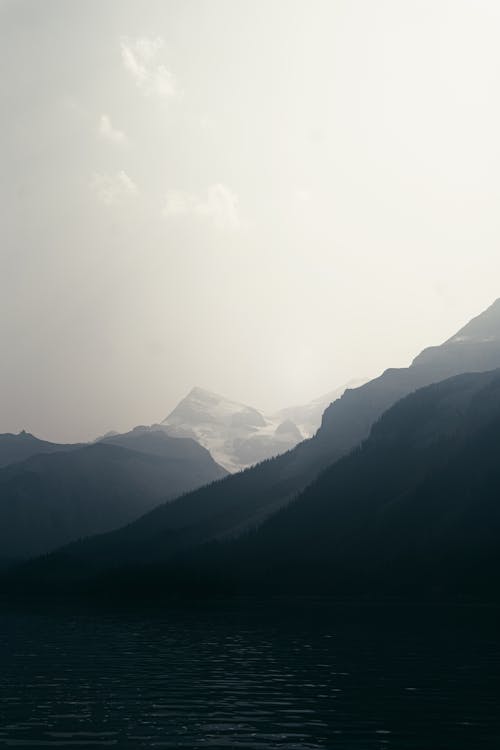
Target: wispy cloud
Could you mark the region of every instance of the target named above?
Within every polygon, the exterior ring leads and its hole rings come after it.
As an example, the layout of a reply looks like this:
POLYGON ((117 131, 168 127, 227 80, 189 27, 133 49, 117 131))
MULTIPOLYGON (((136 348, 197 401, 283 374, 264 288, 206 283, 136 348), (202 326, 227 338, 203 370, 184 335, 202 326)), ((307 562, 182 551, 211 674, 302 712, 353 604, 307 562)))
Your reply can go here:
POLYGON ((211 221, 216 228, 223 230, 237 230, 240 226, 240 220, 238 198, 230 188, 218 182, 208 187, 206 195, 202 196, 179 190, 171 190, 167 192, 163 213, 165 217, 170 218, 187 215, 203 217, 211 221))
POLYGON ((100 137, 118 146, 124 146, 128 144, 129 140, 127 136, 123 131, 116 128, 112 125, 110 118, 107 114, 102 114, 99 119, 98 132, 100 137))
POLYGON ((91 188, 95 193, 98 199, 106 205, 112 205, 120 203, 137 195, 138 191, 137 186, 125 171, 122 170, 115 174, 94 173, 90 183, 91 188))
POLYGON ((136 84, 145 94, 165 98, 173 97, 177 92, 177 86, 175 76, 166 66, 158 61, 159 52, 165 48, 165 41, 160 37, 153 38, 143 37, 132 40, 125 37, 121 41, 121 53, 123 65, 136 84))

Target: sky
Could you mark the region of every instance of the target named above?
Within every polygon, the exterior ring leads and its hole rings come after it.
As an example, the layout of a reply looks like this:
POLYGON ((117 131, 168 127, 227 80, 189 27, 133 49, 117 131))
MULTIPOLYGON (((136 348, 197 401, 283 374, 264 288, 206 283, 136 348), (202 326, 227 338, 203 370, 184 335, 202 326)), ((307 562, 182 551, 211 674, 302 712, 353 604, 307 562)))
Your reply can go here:
POLYGON ((26 430, 51 440, 87 440, 106 431, 161 421, 196 384, 269 412, 316 397, 353 378, 373 376, 390 366, 406 366, 422 348, 442 342, 500 296, 500 2, 493 0, 195 0, 0 0, 0 433, 26 430))

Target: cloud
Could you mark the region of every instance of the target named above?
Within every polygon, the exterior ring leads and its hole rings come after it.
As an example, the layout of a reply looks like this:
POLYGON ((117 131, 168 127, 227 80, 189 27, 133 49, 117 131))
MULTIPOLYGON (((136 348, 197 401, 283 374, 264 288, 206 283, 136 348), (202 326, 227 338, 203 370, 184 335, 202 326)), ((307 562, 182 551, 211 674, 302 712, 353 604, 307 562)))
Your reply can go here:
POLYGON ((187 215, 203 217, 211 221, 217 229, 234 231, 240 227, 240 220, 238 198, 230 188, 218 182, 208 187, 206 195, 202 196, 179 190, 171 190, 167 192, 163 213, 168 218, 187 215))
POLYGON ((113 175, 100 173, 94 173, 90 185, 100 201, 106 205, 112 205, 117 204, 137 195, 138 191, 137 186, 124 170, 122 170, 113 175))
POLYGON ((98 132, 100 137, 116 145, 121 146, 127 145, 128 139, 125 133, 113 126, 108 115, 102 114, 99 120, 98 132))
POLYGON ((165 47, 164 40, 160 37, 153 38, 141 37, 132 41, 125 37, 121 41, 121 53, 123 65, 143 94, 167 98, 174 96, 177 92, 176 80, 174 74, 163 65, 157 61, 159 52, 165 47))

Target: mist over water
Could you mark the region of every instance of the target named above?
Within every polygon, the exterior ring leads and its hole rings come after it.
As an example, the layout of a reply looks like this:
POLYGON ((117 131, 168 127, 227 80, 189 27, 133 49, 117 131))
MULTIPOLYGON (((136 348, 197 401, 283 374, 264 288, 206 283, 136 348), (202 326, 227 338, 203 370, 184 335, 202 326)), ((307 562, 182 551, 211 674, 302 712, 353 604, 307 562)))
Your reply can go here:
POLYGON ((0 747, 85 747, 150 748, 154 747, 278 749, 399 750, 493 748, 500 735, 500 720, 496 698, 500 687, 500 646, 497 639, 498 609, 482 608, 335 606, 325 599, 264 602, 232 602, 179 606, 163 612, 63 613, 4 611, 0 618, 0 747))

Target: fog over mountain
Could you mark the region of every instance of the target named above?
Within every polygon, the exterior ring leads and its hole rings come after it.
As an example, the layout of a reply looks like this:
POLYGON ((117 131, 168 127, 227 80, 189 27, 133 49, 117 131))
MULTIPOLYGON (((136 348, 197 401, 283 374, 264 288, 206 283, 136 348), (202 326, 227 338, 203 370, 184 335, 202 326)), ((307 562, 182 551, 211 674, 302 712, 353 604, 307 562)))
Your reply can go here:
POLYGON ((289 420, 298 426, 304 438, 308 438, 312 437, 320 426, 325 409, 344 394, 347 389, 354 389, 359 387, 367 381, 367 378, 353 378, 344 385, 337 388, 319 397, 308 403, 284 408, 277 413, 275 418, 282 420, 289 420))
POLYGON ((500 569, 498 542, 500 531, 500 465, 497 458, 500 447, 500 370, 484 373, 465 373, 418 390, 391 407, 374 426, 362 446, 329 468, 294 502, 252 534, 237 541, 204 548, 162 570, 152 572, 142 580, 154 588, 163 579, 183 588, 196 584, 196 575, 203 575, 207 587, 224 588, 238 592, 329 593, 352 597, 391 595, 402 599, 457 597, 497 600, 500 569))
POLYGON ((377 375, 388 366, 403 367, 429 342, 444 340, 498 296, 500 228, 497 218, 500 114, 498 91, 500 12, 495 0, 380 0, 261 1, 95 0, 1 0, 0 5, 0 163, 0 266, 1 319, 0 433, 17 433, 22 429, 53 443, 87 442, 111 429, 124 433, 139 424, 151 424, 167 416, 193 383, 271 415, 291 404, 305 403, 358 375, 377 375))
POLYGON ((322 473, 300 497, 240 548, 226 549, 234 569, 240 560, 246 576, 270 579, 282 590, 357 592, 364 590, 392 591, 410 597, 417 590, 431 596, 444 590, 465 592, 476 597, 496 586, 500 575, 498 536, 500 532, 500 466, 496 458, 500 444, 500 369, 484 373, 466 373, 421 389, 402 399, 380 418, 361 447, 322 473))
POLYGON ((285 452, 306 438, 311 437, 320 425, 324 409, 343 394, 346 388, 364 381, 351 381, 347 386, 340 387, 307 404, 286 408, 274 415, 266 416, 256 409, 230 400, 198 387, 192 389, 189 393, 163 421, 160 425, 172 436, 191 437, 208 449, 215 460, 229 471, 233 472, 285 452))
POLYGON ((193 388, 161 425, 139 426, 126 433, 110 432, 89 444, 57 444, 41 440, 26 432, 0 435, 0 562, 40 554, 79 538, 110 531, 132 521, 157 505, 220 479, 247 466, 287 451, 303 439, 303 434, 289 417, 295 415, 304 431, 319 427, 323 404, 342 393, 343 388, 316 400, 312 404, 294 408, 272 418, 266 417, 255 409, 234 402, 199 388, 193 388))
MULTIPOLYGON (((17 451, 18 460, 0 469, 0 549, 2 558, 15 559, 43 553, 79 538, 112 530, 135 519, 160 503, 224 477, 226 471, 216 464, 208 452, 193 440, 171 438, 163 432, 139 428, 127 434, 112 436, 88 446, 49 446, 31 436, 15 436, 11 444, 30 445, 32 450, 40 449, 22 461, 17 451)), ((0 435, 0 450, 6 441, 0 435)))
MULTIPOLYGON (((494 417, 498 410, 498 373, 474 378, 469 371, 486 372, 500 368, 500 298, 479 316, 460 329, 457 334, 439 346, 430 347, 417 356, 409 368, 387 369, 381 376, 357 388, 349 389, 325 410, 321 427, 313 438, 304 441, 286 453, 184 496, 166 505, 161 505, 124 529, 74 545, 54 554, 46 564, 33 563, 34 573, 56 570, 56 580, 66 563, 80 575, 89 576, 117 565, 162 564, 180 555, 189 562, 192 551, 209 542, 236 539, 261 526, 305 491, 302 512, 307 515, 307 498, 314 497, 315 488, 305 489, 317 479, 321 484, 322 473, 358 447, 367 439, 382 415, 397 403, 394 413, 406 415, 401 399, 417 391, 423 394, 410 401, 412 418, 419 420, 421 404, 430 404, 431 418, 426 412, 421 415, 425 422, 422 428, 429 463, 423 464, 421 478, 432 465, 432 457, 446 458, 439 448, 442 437, 456 430, 460 433, 463 412, 474 418, 475 392, 481 392, 477 414, 481 429, 489 429, 488 408, 494 417), (430 402, 422 389, 463 372, 468 376, 430 391, 430 402), (441 424, 440 417, 441 402, 445 404, 446 419, 441 424), (461 395, 458 401, 453 399, 454 388, 461 395), (489 383, 496 385, 489 391, 489 383)), ((380 492, 391 489, 391 465, 394 477, 401 479, 404 463, 398 463, 396 447, 405 440, 405 418, 398 420, 398 434, 372 467, 376 478, 378 460, 386 467, 385 484, 381 479, 380 492)), ((364 463, 354 460, 352 472, 353 481, 365 487, 364 463)), ((403 483, 412 478, 402 476, 401 493, 414 487, 403 483)), ((405 461, 419 461, 410 451, 405 456, 405 461)), ((321 527, 321 515, 317 513, 311 521, 321 527)), ((327 494, 325 502, 336 501, 336 494, 327 494)), ((248 419, 258 417, 250 410, 244 412, 248 419)), ((457 450, 463 447, 463 441, 458 441, 457 450)), ((383 424, 392 424, 389 416, 383 424)))
POLYGON ((500 746, 500 82, 500 0, 0 0, 0 747, 111 746, 119 750, 161 747, 264 750, 497 750, 500 746))

